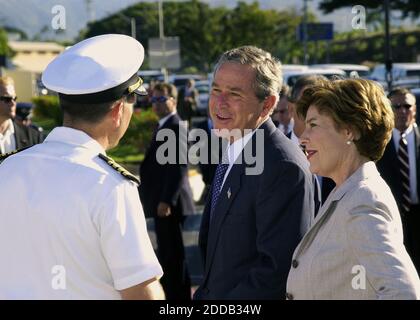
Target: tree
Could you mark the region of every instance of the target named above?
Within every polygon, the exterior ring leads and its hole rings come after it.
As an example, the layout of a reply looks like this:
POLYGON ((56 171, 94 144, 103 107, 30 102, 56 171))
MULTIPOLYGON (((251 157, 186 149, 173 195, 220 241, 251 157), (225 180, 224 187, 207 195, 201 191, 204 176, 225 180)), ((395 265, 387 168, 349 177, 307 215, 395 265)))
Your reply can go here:
MULTIPOLYGON (((262 10, 257 2, 251 3, 239 2, 235 8, 231 9, 224 7, 211 7, 206 3, 196 0, 179 2, 163 2, 165 36, 178 36, 180 41, 182 65, 184 69, 194 67, 204 72, 211 72, 214 63, 224 51, 242 45, 255 45, 270 52, 279 58, 285 63, 289 63, 295 59, 303 56, 301 45, 296 39, 296 27, 301 21, 301 16, 298 12, 291 10, 286 11, 262 10)), ((85 31, 79 35, 79 39, 107 33, 120 33, 130 35, 130 25, 127 21, 127 17, 135 17, 137 26, 137 38, 144 46, 147 52, 149 38, 159 37, 158 10, 156 3, 147 3, 141 2, 102 20, 90 23, 85 31)), ((310 13, 308 21, 315 21, 314 16, 310 13)), ((148 61, 145 61, 145 69, 148 61)))
POLYGON ((11 56, 12 52, 10 48, 8 46, 8 41, 7 32, 2 28, 0 28, 0 56, 6 57, 11 56))
MULTIPOLYGON (((367 8, 374 9, 382 9, 384 1, 374 0, 358 0, 355 4, 355 0, 322 0, 318 7, 325 13, 330 13, 336 9, 347 7, 352 7, 357 4, 357 5, 361 5, 367 8)), ((402 18, 410 17, 414 19, 420 16, 420 11, 419 0, 390 0, 390 4, 391 10, 402 11, 402 18)))

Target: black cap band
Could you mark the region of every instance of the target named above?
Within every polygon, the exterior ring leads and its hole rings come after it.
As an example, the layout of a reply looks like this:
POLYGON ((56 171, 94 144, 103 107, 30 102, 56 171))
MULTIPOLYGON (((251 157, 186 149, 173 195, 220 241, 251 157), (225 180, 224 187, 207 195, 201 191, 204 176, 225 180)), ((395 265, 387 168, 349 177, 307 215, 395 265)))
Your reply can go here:
POLYGON ((133 92, 137 93, 135 90, 142 85, 142 80, 136 73, 129 79, 123 83, 115 87, 99 92, 88 94, 80 94, 72 95, 59 93, 59 98, 69 102, 75 103, 92 104, 96 104, 110 102, 115 101, 123 97, 123 96, 133 92))

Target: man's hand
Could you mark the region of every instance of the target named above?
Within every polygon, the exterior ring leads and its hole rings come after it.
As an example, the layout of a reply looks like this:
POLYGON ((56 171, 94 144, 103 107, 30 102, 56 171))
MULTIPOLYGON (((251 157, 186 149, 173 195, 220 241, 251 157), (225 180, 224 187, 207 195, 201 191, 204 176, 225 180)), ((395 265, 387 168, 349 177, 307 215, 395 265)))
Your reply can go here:
POLYGON ((157 213, 158 217, 164 218, 165 217, 169 217, 167 216, 171 215, 171 207, 167 203, 161 202, 160 202, 157 209, 157 213))

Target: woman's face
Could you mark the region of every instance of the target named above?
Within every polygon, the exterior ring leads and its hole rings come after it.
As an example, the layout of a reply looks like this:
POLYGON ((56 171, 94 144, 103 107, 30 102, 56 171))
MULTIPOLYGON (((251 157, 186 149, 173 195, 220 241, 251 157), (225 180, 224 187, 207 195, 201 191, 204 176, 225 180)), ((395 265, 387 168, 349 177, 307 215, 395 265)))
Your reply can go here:
POLYGON ((348 156, 350 147, 346 142, 349 141, 348 130, 344 129, 338 130, 336 127, 332 118, 326 115, 319 113, 317 107, 313 105, 311 105, 308 110, 305 121, 305 129, 300 138, 301 145, 304 145, 306 150, 311 172, 318 175, 328 177, 335 177, 345 163, 346 156, 348 156))

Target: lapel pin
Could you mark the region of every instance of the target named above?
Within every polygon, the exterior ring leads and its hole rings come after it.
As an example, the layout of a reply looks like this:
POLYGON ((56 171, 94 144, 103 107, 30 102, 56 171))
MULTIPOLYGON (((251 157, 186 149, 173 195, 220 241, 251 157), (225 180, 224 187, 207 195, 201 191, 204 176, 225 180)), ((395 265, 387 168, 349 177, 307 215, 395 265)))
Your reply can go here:
POLYGON ((231 195, 231 189, 229 188, 227 192, 228 199, 230 199, 231 195))

